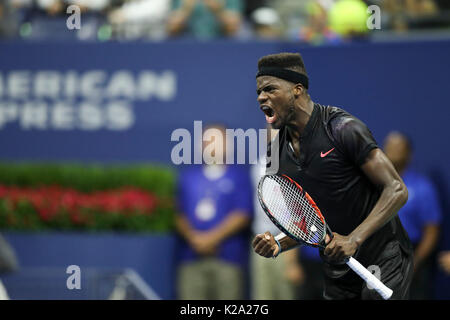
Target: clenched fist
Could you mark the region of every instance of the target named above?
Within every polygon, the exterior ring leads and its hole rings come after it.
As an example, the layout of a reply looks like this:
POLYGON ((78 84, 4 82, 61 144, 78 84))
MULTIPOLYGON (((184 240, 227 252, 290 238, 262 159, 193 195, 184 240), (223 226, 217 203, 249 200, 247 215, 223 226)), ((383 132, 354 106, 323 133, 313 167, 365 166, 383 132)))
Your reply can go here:
POLYGON ((264 234, 260 234, 256 235, 252 243, 252 246, 255 252, 260 255, 264 257, 269 258, 274 257, 278 255, 280 249, 275 240, 273 236, 270 232, 265 232, 264 234))
POLYGON ((330 261, 342 262, 347 258, 354 255, 358 247, 358 246, 353 237, 349 236, 344 236, 333 232, 333 239, 328 235, 326 235, 325 243, 327 244, 324 253, 330 261))

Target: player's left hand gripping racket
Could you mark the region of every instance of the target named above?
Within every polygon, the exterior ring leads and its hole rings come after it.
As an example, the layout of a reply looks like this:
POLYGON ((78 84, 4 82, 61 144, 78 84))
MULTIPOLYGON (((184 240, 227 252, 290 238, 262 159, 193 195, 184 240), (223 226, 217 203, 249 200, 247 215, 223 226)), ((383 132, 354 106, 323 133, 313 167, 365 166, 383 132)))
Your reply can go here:
MULTIPOLYGON (((323 216, 319 209, 313 200, 303 189, 300 185, 286 175, 266 175, 261 178, 258 187, 258 195, 259 201, 264 211, 276 226, 288 236, 301 243, 311 246, 325 248, 325 239, 327 232, 331 238, 333 234, 327 225, 323 216)), ((350 256, 345 263, 385 299, 389 299, 392 295, 393 291, 385 285, 355 259, 350 256)))

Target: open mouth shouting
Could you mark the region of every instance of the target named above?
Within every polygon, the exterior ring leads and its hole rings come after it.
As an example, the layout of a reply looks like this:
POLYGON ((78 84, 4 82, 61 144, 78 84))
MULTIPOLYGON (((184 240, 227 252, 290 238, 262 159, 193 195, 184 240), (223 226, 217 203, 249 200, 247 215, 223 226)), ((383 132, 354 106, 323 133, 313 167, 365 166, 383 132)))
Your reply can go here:
POLYGON ((271 124, 275 122, 277 120, 277 116, 275 112, 270 106, 266 105, 262 105, 260 108, 264 113, 265 114, 267 123, 271 124))

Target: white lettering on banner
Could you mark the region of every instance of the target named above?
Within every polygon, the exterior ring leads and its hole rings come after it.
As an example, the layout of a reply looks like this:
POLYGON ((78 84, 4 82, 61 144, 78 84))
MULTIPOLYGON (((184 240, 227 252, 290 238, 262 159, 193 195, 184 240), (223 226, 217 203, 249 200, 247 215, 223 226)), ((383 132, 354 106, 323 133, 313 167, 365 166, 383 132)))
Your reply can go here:
POLYGON ((64 84, 63 83, 63 88, 64 96, 70 99, 75 97, 77 93, 77 90, 79 90, 79 80, 78 75, 76 71, 69 71, 66 75, 62 81, 64 84))
POLYGON ((54 104, 49 104, 45 102, 30 101, 22 104, 18 104, 10 102, 0 103, 0 129, 4 128, 7 124, 17 121, 21 129, 26 130, 72 130, 77 129, 89 131, 104 129, 116 131, 121 131, 129 129, 133 126, 135 119, 132 106, 129 102, 123 101, 114 101, 107 103, 104 107, 90 102, 84 102, 78 105, 74 105, 69 103, 59 101, 54 104))
POLYGON ((86 130, 96 130, 101 129, 103 121, 103 117, 102 113, 100 109, 94 105, 86 102, 87 103, 83 103, 80 107, 80 128, 86 130))
POLYGON ((135 72, 128 70, 120 70, 110 73, 104 70, 87 70, 82 72, 74 70, 63 71, 53 70, 12 70, 8 72, 0 72, 0 130, 6 126, 16 123, 24 130, 82 130, 91 131, 104 129, 118 131, 130 129, 135 123, 135 117, 133 105, 133 101, 147 101, 154 99, 164 102, 175 99, 177 91, 177 78, 175 72, 168 70, 157 72, 146 70, 135 72))
POLYGON ((34 84, 34 93, 35 97, 40 98, 44 98, 57 99, 59 94, 60 88, 60 77, 59 73, 52 71, 41 71, 36 73, 34 84))
POLYGON ((104 83, 107 76, 106 72, 99 70, 91 71, 85 73, 81 79, 81 95, 86 98, 98 99, 102 97, 102 92, 101 87, 104 83))
POLYGON ((155 93, 156 90, 157 92, 158 76, 153 72, 147 71, 145 72, 141 72, 139 76, 139 84, 137 88, 137 95, 138 95, 140 99, 146 100, 151 98, 155 93))
POLYGON ((108 97, 111 98, 122 97, 126 97, 130 99, 134 99, 134 88, 136 87, 134 81, 133 74, 129 72, 125 71, 118 71, 113 75, 106 91, 108 97))
POLYGON ((67 130, 73 129, 74 120, 73 109, 69 106, 66 104, 62 103, 58 103, 54 106, 52 116, 52 126, 54 129, 58 129, 67 130))
POLYGON ((155 94, 158 99, 165 101, 171 100, 174 98, 176 91, 175 93, 176 85, 176 78, 174 73, 169 71, 165 71, 160 76, 156 86, 154 88, 155 94))
POLYGON ((16 104, 14 103, 9 102, 9 103, 0 104, 0 128, 4 126, 7 123, 18 119, 18 108, 16 104))
POLYGON ((106 128, 113 130, 124 130, 130 128, 134 123, 134 114, 130 111, 132 110, 126 103, 117 101, 109 103, 106 114, 107 124, 106 128))
POLYGON ((9 74, 8 80, 8 93, 10 97, 15 98, 21 98, 25 99, 29 94, 30 85, 30 81, 29 72, 25 71, 16 71, 9 74))
POLYGON ((32 102, 26 102, 22 110, 20 120, 21 127, 26 130, 33 129, 46 129, 47 115, 47 107, 45 103, 41 102, 34 103, 32 102))

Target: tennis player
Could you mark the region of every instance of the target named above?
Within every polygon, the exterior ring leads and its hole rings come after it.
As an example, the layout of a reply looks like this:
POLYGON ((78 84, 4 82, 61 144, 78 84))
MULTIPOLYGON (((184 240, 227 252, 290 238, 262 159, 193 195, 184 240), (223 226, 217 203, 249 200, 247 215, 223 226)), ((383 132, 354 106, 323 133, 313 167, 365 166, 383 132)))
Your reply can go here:
MULTIPOLYGON (((393 290, 392 299, 408 299, 413 267, 412 245, 397 215, 398 210, 406 203, 408 196, 407 188, 389 160, 379 148, 367 126, 358 119, 340 108, 321 105, 312 101, 308 93, 308 77, 301 55, 297 53, 281 53, 262 57, 258 62, 257 85, 257 99, 268 123, 275 129, 279 129, 279 146, 274 146, 279 158, 279 169, 272 173, 268 164, 266 174, 285 174, 298 181, 316 202, 334 234, 332 239, 327 236, 325 249, 321 251, 325 281, 324 299, 360 299, 369 300, 382 299, 375 290, 370 289, 362 279, 345 264, 345 258, 352 256, 377 276, 387 286, 393 290)), ((275 236, 267 232, 255 237, 252 243, 255 253, 271 259, 299 244, 283 234, 275 236)))

